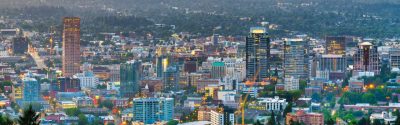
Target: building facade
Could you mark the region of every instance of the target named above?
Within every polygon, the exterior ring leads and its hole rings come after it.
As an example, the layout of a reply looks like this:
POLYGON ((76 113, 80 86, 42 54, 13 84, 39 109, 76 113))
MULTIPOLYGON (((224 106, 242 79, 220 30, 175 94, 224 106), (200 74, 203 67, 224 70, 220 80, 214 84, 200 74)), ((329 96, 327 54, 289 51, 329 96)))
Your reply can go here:
POLYGON ((343 55, 345 55, 346 43, 346 37, 331 36, 327 36, 329 37, 326 37, 326 54, 343 55))
POLYGON ((276 96, 273 98, 258 98, 259 102, 258 100, 259 105, 261 105, 265 106, 265 109, 269 111, 283 111, 287 105, 286 99, 278 98, 280 97, 276 96))
POLYGON ((133 100, 133 121, 139 121, 144 123, 145 124, 152 124, 158 121, 168 121, 173 119, 174 113, 174 99, 172 98, 136 98, 134 99, 133 100))
POLYGON ((308 43, 306 40, 300 39, 287 39, 285 40, 284 51, 284 73, 285 77, 289 77, 293 76, 297 78, 303 79, 307 79, 308 77, 309 69, 308 60, 309 62, 308 55, 308 43))
POLYGON ((63 39, 62 46, 63 51, 62 54, 62 68, 63 76, 68 77, 70 77, 80 72, 80 22, 80 18, 76 17, 65 17, 63 20, 63 28, 62 41, 63 39))
POLYGON ((179 88, 179 71, 178 67, 174 66, 171 66, 167 68, 165 72, 163 72, 163 76, 164 92, 177 91, 179 88))
POLYGON ((354 57, 354 63, 353 76, 371 76, 378 75, 380 72, 380 62, 378 53, 377 48, 377 46, 374 46, 372 43, 368 42, 364 42, 360 44, 359 45, 358 49, 354 57))
POLYGON ((254 27, 250 29, 250 34, 246 39, 246 78, 251 81, 259 82, 264 81, 269 78, 270 64, 269 65, 270 49, 270 38, 266 30, 266 28, 260 27, 254 27))
POLYGON ((33 78, 31 73, 28 73, 23 80, 23 100, 28 102, 32 102, 39 101, 40 93, 40 86, 38 82, 35 78, 33 78))
POLYGON ((141 76, 141 72, 142 62, 139 60, 132 60, 120 65, 120 95, 123 97, 134 97, 139 91, 141 76))
POLYGON ((293 113, 288 113, 286 116, 286 125, 291 125, 292 123, 290 122, 298 122, 302 123, 302 122, 306 125, 324 125, 324 119, 323 114, 315 113, 308 113, 303 110, 298 110, 297 112, 293 113))

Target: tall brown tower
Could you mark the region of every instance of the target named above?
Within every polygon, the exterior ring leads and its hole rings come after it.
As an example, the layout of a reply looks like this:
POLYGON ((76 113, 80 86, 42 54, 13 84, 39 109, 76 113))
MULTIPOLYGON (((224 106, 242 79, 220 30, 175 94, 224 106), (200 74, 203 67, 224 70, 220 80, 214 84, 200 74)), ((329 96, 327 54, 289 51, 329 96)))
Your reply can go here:
POLYGON ((63 76, 66 77, 70 77, 74 75, 75 74, 80 72, 80 18, 76 17, 65 17, 63 20, 63 32, 62 41, 63 39, 62 46, 63 50, 62 57, 62 68, 63 76))

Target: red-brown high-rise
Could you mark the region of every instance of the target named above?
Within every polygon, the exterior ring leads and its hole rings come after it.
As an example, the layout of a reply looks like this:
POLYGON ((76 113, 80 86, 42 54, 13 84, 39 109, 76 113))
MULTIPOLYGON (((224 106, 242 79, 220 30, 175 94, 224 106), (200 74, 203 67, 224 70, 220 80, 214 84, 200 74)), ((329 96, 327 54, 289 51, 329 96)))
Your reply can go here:
POLYGON ((74 75, 75 74, 80 72, 80 18, 76 17, 65 17, 63 20, 63 32, 62 41, 63 39, 62 46, 63 50, 62 57, 62 68, 63 76, 66 77, 70 77, 74 75))

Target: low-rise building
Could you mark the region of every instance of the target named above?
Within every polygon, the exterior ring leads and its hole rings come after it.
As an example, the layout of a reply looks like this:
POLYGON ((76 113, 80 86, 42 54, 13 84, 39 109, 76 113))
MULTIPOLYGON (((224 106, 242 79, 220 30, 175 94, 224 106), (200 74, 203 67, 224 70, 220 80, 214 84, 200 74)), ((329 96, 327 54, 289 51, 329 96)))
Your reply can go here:
POLYGON ((277 96, 273 97, 275 98, 256 98, 260 101, 258 101, 259 105, 265 106, 265 110, 276 111, 283 111, 288 103, 287 104, 286 99, 280 98, 277 96))
POLYGON ((317 113, 308 113, 303 110, 298 110, 297 112, 293 113, 288 113, 286 116, 286 123, 287 125, 291 125, 292 123, 290 122, 302 122, 306 125, 324 125, 324 118, 323 114, 317 113))

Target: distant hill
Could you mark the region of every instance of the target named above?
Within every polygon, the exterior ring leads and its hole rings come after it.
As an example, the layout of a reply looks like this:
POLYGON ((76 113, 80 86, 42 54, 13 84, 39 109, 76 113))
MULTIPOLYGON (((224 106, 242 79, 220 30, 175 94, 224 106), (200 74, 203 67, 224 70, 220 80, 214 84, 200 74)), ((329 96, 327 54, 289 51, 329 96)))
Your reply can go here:
MULTIPOLYGON (((7 8, 19 8, 20 12, 35 17, 39 13, 30 13, 29 9, 33 6, 52 6, 57 8, 64 9, 63 14, 73 15, 77 15, 95 19, 99 16, 110 15, 122 15, 127 16, 132 15, 146 18, 156 23, 163 23, 177 26, 176 31, 187 31, 196 32, 205 35, 209 35, 214 28, 219 26, 222 28, 214 32, 229 35, 239 35, 247 33, 247 27, 258 25, 262 21, 269 22, 281 26, 275 31, 270 31, 281 35, 288 31, 295 31, 301 33, 306 33, 317 36, 334 35, 352 35, 370 37, 398 37, 400 30, 400 0, 0 0, 0 8, 4 8, 0 12, 7 8), (252 20, 241 20, 244 16, 252 20)), ((52 15, 60 16, 60 14, 48 12, 52 15)), ((48 14, 45 10, 44 15, 48 14)))

